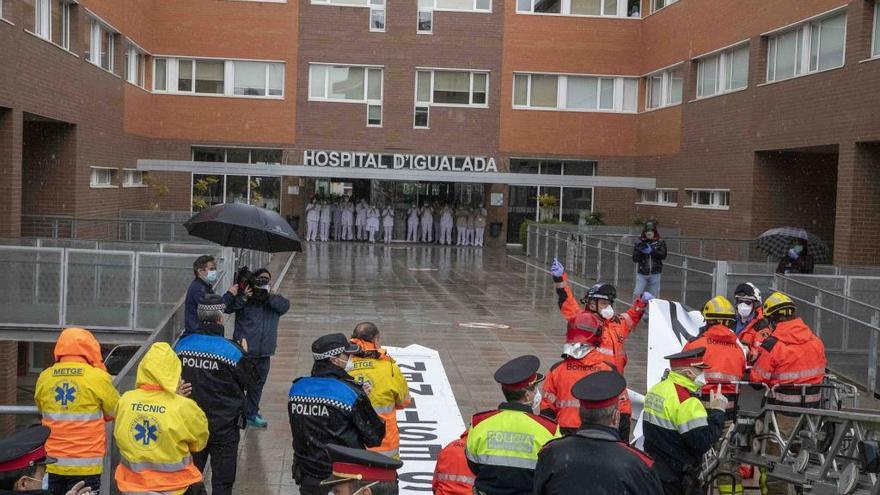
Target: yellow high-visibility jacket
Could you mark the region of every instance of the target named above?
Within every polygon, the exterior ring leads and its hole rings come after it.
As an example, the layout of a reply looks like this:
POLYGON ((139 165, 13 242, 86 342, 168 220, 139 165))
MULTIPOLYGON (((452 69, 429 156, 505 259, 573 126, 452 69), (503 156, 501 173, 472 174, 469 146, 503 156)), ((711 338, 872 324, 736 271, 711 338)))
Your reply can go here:
POLYGON ((123 394, 117 405, 114 438, 120 450, 121 461, 116 470, 115 477, 118 487, 123 493, 168 492, 174 494, 181 493, 189 486, 201 480, 202 476, 192 461, 191 453, 200 451, 205 447, 208 439, 208 424, 206 416, 195 402, 176 393, 181 375, 182 366, 178 357, 167 343, 155 343, 146 353, 138 368, 136 383, 136 389, 123 394))

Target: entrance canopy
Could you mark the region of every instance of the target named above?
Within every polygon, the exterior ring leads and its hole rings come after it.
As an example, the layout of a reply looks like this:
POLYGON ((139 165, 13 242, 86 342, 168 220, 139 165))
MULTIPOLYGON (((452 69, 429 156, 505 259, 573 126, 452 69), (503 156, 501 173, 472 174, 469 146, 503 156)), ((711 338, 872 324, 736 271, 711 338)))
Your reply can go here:
POLYGON ((181 160, 166 160, 138 159, 137 169, 144 171, 169 172, 182 172, 211 175, 229 174, 326 178, 371 179, 393 181, 449 182, 505 184, 515 186, 613 187, 619 188, 656 189, 656 178, 606 176, 554 175, 492 172, 460 172, 400 169, 363 168, 322 166, 204 162, 181 160))

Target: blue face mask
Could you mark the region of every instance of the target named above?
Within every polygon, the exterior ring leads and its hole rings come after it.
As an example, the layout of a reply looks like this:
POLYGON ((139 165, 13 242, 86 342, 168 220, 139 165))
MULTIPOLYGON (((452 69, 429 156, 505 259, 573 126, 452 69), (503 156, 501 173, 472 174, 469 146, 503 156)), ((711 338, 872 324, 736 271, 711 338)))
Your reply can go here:
POLYGON ((206 279, 209 283, 213 283, 217 281, 218 277, 218 274, 217 270, 209 270, 206 275, 206 279))

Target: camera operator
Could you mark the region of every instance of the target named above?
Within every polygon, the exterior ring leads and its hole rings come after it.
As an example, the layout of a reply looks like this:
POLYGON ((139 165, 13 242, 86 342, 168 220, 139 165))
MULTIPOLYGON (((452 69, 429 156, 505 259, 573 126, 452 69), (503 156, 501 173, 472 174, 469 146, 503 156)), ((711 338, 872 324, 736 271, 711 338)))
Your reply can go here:
POLYGON ((235 321, 234 340, 242 344, 258 371, 259 379, 247 392, 245 404, 245 415, 249 427, 265 428, 268 424, 259 413, 259 405, 262 393, 270 368, 270 359, 276 349, 279 318, 290 309, 290 301, 281 295, 270 293, 271 273, 264 268, 254 272, 252 278, 240 273, 239 278, 253 284, 252 294, 236 299, 234 303, 235 321))
MULTIPOLYGON (((213 285, 218 280, 219 274, 214 256, 202 255, 197 258, 193 264, 194 279, 187 290, 185 302, 185 335, 196 332, 201 324, 197 312, 198 304, 204 299, 205 295, 214 294, 213 285)), ((224 305, 228 308, 232 307, 234 301, 239 291, 238 285, 234 283, 222 297, 224 305)), ((225 311, 230 314, 231 309, 225 311)))

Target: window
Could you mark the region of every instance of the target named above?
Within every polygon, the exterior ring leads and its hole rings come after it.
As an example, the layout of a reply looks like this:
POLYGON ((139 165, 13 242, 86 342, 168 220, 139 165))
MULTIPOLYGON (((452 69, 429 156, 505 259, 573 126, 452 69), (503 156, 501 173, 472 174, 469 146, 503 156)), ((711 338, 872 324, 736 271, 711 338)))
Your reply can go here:
POLYGON ((144 186, 144 172, 134 169, 123 169, 123 187, 140 187, 144 186))
POLYGON ((677 189, 652 189, 650 190, 638 190, 639 196, 638 204, 652 205, 669 206, 677 206, 677 189))
MULTIPOLYGON (((569 223, 578 224, 592 212, 593 198, 593 188, 542 186, 510 186, 509 212, 515 220, 512 224, 513 229, 524 220, 554 219, 569 223), (557 206, 550 209, 544 209, 539 206, 537 196, 545 194, 551 195, 559 199, 557 206)), ((532 159, 510 158, 510 172, 546 175, 585 176, 595 175, 597 162, 550 159, 532 159)))
POLYGON ((430 106, 466 106, 483 108, 488 107, 488 96, 489 72, 456 71, 440 69, 416 70, 414 121, 414 128, 427 128, 429 124, 430 106))
POLYGON ((657 11, 678 1, 679 0, 651 0, 652 6, 652 13, 657 11))
POLYGON ((804 24, 794 29, 769 37, 768 42, 767 67, 767 82, 783 80, 810 73, 841 67, 844 63, 844 54, 846 23, 846 13, 842 13, 804 24))
POLYGON ((233 94, 239 96, 283 96, 284 70, 284 64, 276 63, 241 61, 230 61, 233 72, 234 87, 233 94))
POLYGON ((385 32, 385 10, 384 6, 380 7, 382 8, 376 7, 371 8, 370 13, 370 31, 375 32, 385 32))
POLYGON ((32 0, 34 7, 34 22, 33 33, 47 40, 51 40, 51 0, 32 0))
POLYGON ((210 175, 192 174, 192 194, 191 205, 193 211, 199 211, 215 204, 230 203, 245 203, 280 212, 281 192, 281 177, 250 176, 244 175, 210 175))
POLYGON ((637 110, 638 78, 541 74, 514 74, 514 108, 541 108, 574 111, 634 112, 637 110))
POLYGON ((163 92, 250 97, 279 98, 284 96, 284 63, 238 60, 222 60, 155 58, 154 63, 154 78, 153 87, 155 92, 163 92))
POLYGON ((193 161, 209 162, 220 162, 254 164, 280 164, 282 159, 283 150, 279 149, 263 148, 222 148, 198 146, 194 146, 191 148, 193 161))
POLYGON ((95 188, 100 188, 113 187, 113 181, 117 170, 113 168, 97 167, 91 167, 90 172, 90 187, 95 188))
POLYGON ((549 14, 581 16, 629 17, 636 18, 640 17, 640 6, 641 0, 517 0, 517 13, 549 14))
POLYGON ((422 34, 431 34, 433 29, 433 0, 418 0, 417 25, 417 33, 422 34))
POLYGON ((70 3, 66 0, 53 0, 52 21, 52 40, 58 45, 65 49, 70 49, 70 3))
POLYGON ((124 56, 124 72, 126 81, 141 87, 145 87, 145 55, 134 46, 129 44, 124 56))
POLYGON ((368 7, 368 0, 312 0, 311 3, 317 5, 321 4, 343 6, 368 7))
POLYGON ((423 0, 419 2, 419 9, 431 10, 450 11, 488 12, 491 12, 491 0, 423 0))
POLYGON ((90 22, 89 37, 87 47, 85 54, 87 60, 96 65, 108 71, 113 72, 114 62, 113 51, 114 53, 114 41, 115 33, 97 20, 93 19, 90 22))
POLYGON ((368 105, 367 120, 367 126, 376 127, 381 127, 382 121, 382 105, 368 105))
POLYGON ((696 208, 719 209, 728 209, 730 204, 730 194, 729 190, 701 189, 688 190, 690 198, 690 203, 689 207, 696 208))
POLYGON ((646 108, 651 109, 680 104, 682 100, 683 82, 682 69, 679 67, 652 74, 646 77, 646 108))
POLYGON ((167 59, 155 59, 154 64, 154 78, 153 87, 154 91, 167 91, 167 59))
POLYGON ((383 69, 378 67, 325 65, 321 64, 310 64, 309 87, 309 100, 347 101, 364 103, 369 101, 381 104, 382 96, 382 87, 383 69))
POLYGON ((872 52, 872 56, 880 56, 880 1, 875 0, 874 17, 874 22, 872 52))
POLYGON ((702 58, 698 60, 697 81, 697 97, 705 97, 745 88, 748 83, 748 71, 749 49, 748 44, 733 48, 702 58))

